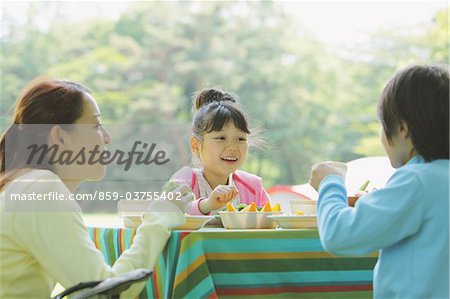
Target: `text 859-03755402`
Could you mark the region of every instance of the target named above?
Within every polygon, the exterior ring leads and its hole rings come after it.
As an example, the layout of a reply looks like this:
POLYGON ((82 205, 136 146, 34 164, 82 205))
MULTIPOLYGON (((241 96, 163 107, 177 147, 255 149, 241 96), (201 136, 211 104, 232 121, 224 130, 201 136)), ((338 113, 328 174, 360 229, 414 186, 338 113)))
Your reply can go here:
POLYGON ((159 192, 137 191, 121 193, 122 192, 112 192, 106 191, 104 192, 100 191, 96 191, 94 194, 98 200, 181 200, 182 196, 181 192, 159 192))

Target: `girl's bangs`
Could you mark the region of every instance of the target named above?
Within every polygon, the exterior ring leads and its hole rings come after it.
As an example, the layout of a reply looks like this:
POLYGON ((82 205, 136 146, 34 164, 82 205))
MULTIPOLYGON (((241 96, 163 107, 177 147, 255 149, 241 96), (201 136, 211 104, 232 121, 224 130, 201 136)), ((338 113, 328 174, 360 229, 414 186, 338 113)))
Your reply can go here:
POLYGON ((205 130, 209 133, 215 131, 221 131, 228 122, 232 120, 236 128, 250 135, 250 130, 249 130, 247 121, 244 115, 234 107, 230 105, 224 106, 226 105, 218 105, 217 109, 213 115, 207 130, 205 130))

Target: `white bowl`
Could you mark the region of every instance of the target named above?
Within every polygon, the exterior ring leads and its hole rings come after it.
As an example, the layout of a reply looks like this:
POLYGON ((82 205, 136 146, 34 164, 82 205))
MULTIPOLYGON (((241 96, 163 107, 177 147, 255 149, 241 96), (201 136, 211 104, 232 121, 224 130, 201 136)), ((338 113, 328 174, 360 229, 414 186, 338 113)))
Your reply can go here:
POLYGON ((298 199, 296 200, 292 200, 289 202, 291 207, 291 214, 295 215, 296 211, 300 211, 304 213, 304 215, 313 215, 317 214, 317 202, 313 200, 308 200, 298 199))
POLYGON ((132 213, 122 213, 118 216, 122 218, 122 219, 124 227, 129 228, 135 228, 139 226, 142 222, 142 213, 138 214, 132 213))
POLYGON ((313 228, 317 228, 317 217, 314 215, 274 215, 268 217, 270 218, 277 222, 280 227, 287 229, 298 229, 313 228))
POLYGON ((144 200, 120 200, 118 203, 118 215, 123 221, 123 225, 128 228, 134 228, 140 225, 142 221, 141 217, 144 212, 147 211, 150 203, 150 201, 144 200))
MULTIPOLYGON (((209 221, 215 218, 214 216, 195 216, 185 215, 185 223, 179 226, 172 228, 172 230, 196 230, 201 228, 209 221)), ((123 221, 123 225, 128 228, 135 228, 139 226, 142 222, 142 216, 143 212, 139 213, 133 213, 121 213, 120 215, 123 221)))
POLYGON ((179 226, 173 228, 173 230, 196 230, 201 228, 208 222, 215 218, 214 216, 210 216, 206 215, 204 216, 200 215, 198 216, 189 215, 185 216, 185 220, 186 219, 185 223, 179 226))
MULTIPOLYGON (((139 226, 142 222, 142 216, 144 212, 148 211, 149 205, 152 201, 142 200, 122 200, 118 202, 118 215, 122 218, 124 226, 128 228, 135 228, 139 226)), ((196 216, 186 215, 185 219, 185 223, 171 229, 178 230, 193 230, 200 229, 207 222, 215 218, 214 216, 196 216)))
POLYGON ((278 215, 283 212, 236 212, 220 211, 219 214, 222 220, 224 227, 230 229, 272 229, 276 228, 276 222, 275 222, 267 216, 274 215, 278 215))

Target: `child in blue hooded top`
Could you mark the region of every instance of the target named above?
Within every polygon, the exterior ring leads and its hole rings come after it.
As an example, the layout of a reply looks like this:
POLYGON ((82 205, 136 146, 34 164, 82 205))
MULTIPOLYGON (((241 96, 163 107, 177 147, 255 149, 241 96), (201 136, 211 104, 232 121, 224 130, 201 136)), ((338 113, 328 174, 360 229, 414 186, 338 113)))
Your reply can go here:
POLYGON ((347 206, 347 196, 344 183, 345 173, 345 164, 337 162, 325 162, 314 165, 311 172, 310 184, 319 191, 318 210, 319 232, 322 244, 327 251, 341 255, 360 255, 379 250, 379 258, 374 270, 374 298, 449 298, 449 74, 447 69, 431 66, 412 66, 397 73, 387 84, 378 102, 378 116, 381 123, 381 141, 393 167, 398 169, 383 188, 362 197, 353 208, 347 206))

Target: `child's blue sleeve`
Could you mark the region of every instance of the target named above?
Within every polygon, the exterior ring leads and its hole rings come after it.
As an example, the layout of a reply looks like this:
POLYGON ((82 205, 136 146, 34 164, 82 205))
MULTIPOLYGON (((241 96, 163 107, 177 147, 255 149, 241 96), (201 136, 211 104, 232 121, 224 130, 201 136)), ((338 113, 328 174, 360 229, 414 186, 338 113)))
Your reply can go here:
POLYGON ((319 188, 318 213, 318 224, 320 237, 322 244, 327 251, 337 254, 350 255, 363 255, 390 246, 415 233, 419 228, 424 212, 423 188, 421 182, 417 176, 411 172, 399 169, 392 177, 384 188, 370 193, 359 199, 354 208, 347 207, 347 196, 343 178, 336 175, 330 175, 323 179, 319 188))

